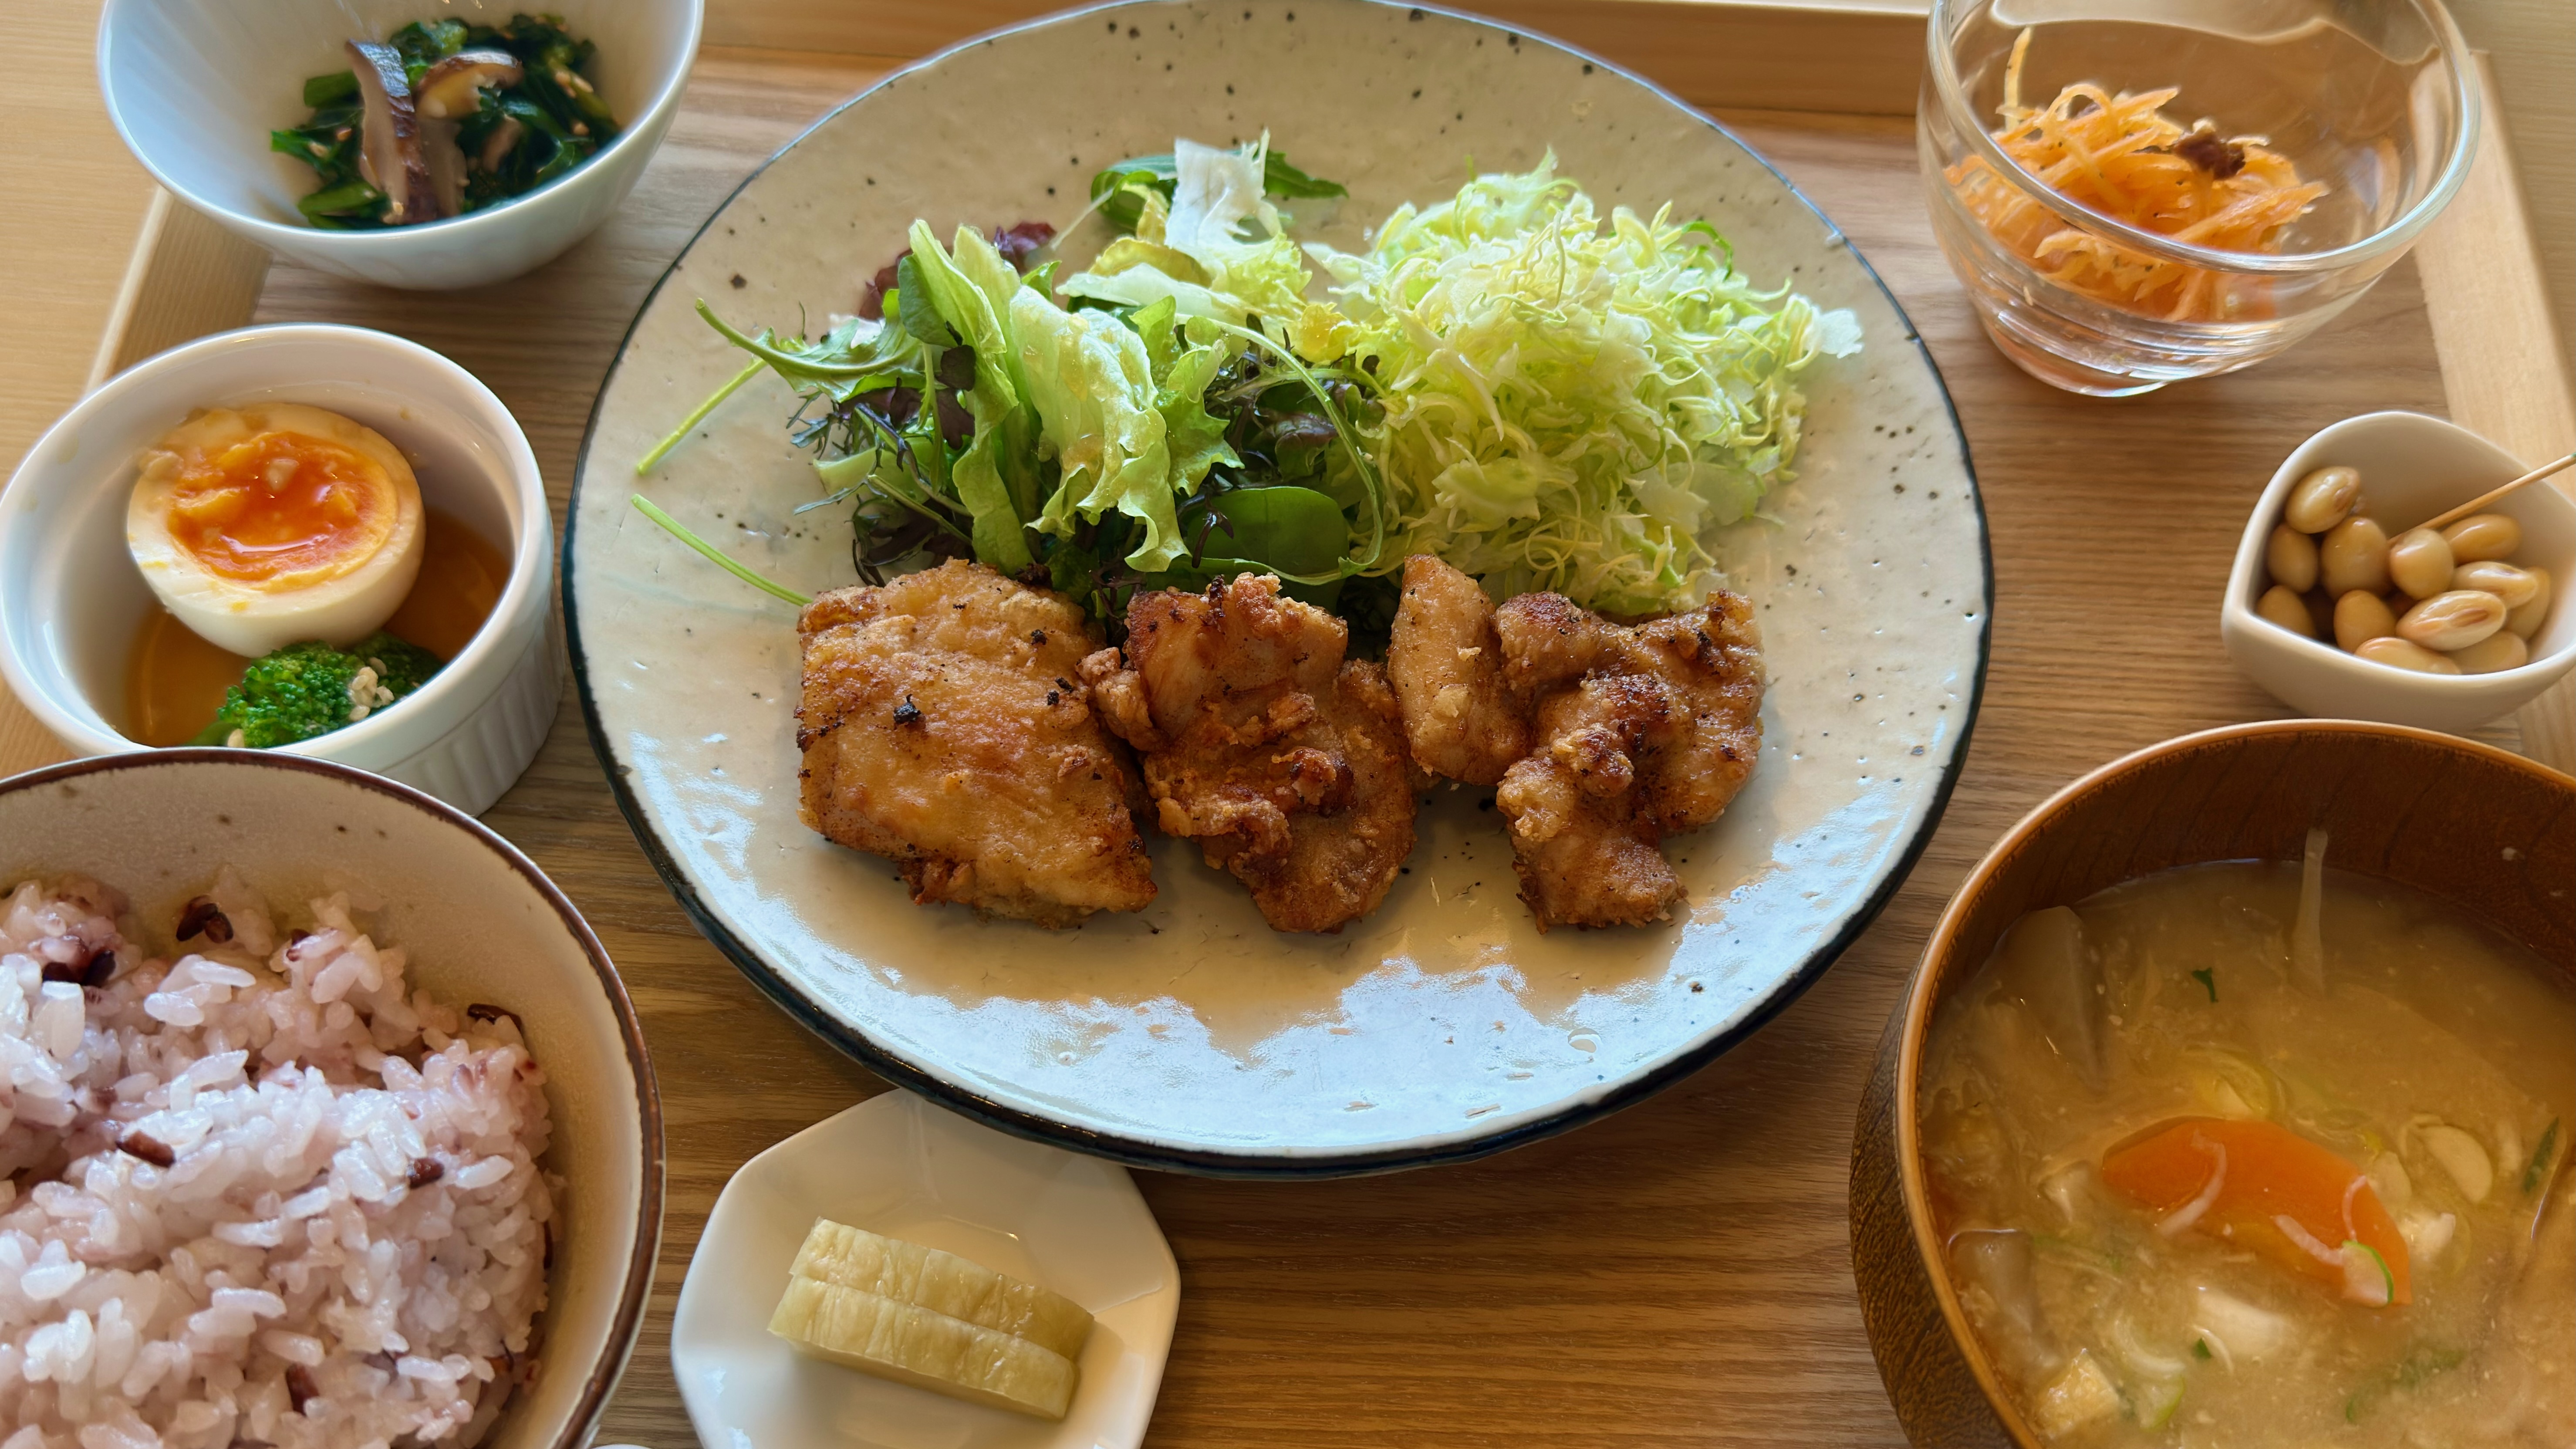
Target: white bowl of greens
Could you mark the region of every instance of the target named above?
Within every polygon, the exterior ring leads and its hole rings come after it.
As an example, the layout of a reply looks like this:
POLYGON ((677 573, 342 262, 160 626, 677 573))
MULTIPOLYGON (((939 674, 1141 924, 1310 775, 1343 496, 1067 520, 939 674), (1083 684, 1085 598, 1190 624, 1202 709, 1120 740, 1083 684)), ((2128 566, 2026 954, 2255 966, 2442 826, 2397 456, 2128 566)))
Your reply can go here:
MULTIPOLYGON (((441 290, 483 285, 519 275, 551 260, 598 227, 629 192, 675 116, 703 21, 703 0, 555 0, 511 21, 508 8, 462 10, 430 0, 267 0, 252 6, 209 0, 109 0, 100 17, 96 61, 108 113, 139 162, 173 195, 220 224, 283 257, 346 278, 394 287, 441 290), (356 96, 332 83, 353 71, 349 42, 381 44, 424 22, 456 26, 449 53, 467 44, 460 21, 493 30, 559 26, 578 60, 528 81, 550 105, 511 96, 517 115, 504 117, 498 86, 483 105, 500 127, 413 114, 400 129, 430 150, 446 145, 467 191, 488 169, 512 176, 512 196, 475 196, 440 220, 349 230, 350 207, 307 209, 328 183, 307 159, 273 150, 272 134, 347 115, 356 96)), ((316 146, 357 145, 361 137, 334 139, 335 125, 306 138, 316 146)), ((509 41, 478 33, 470 48, 510 47, 509 41)), ((448 173, 432 154, 418 176, 448 173)), ((550 52, 523 44, 529 59, 550 52)))

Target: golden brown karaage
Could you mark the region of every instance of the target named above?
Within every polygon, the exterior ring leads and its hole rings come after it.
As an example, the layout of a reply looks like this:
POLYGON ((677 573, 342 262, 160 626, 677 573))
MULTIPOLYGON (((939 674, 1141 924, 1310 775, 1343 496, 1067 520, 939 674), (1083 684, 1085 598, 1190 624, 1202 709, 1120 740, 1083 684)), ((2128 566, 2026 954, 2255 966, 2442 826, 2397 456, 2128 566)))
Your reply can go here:
POLYGON ((1521 594, 1492 611, 1489 629, 1500 656, 1499 671, 1481 671, 1471 649, 1474 581, 1434 558, 1409 559, 1390 659, 1417 762, 1436 772, 1481 783, 1495 778, 1492 757, 1508 748, 1522 751, 1499 774, 1496 802, 1510 826, 1523 895, 1541 927, 1633 925, 1666 917, 1685 892, 1659 849, 1664 837, 1713 822, 1742 787, 1758 757, 1763 676, 1758 634, 1748 600, 1720 592, 1701 608, 1624 627, 1552 593, 1521 594), (1450 730, 1450 720, 1479 721, 1472 729, 1450 730), (1517 736, 1497 721, 1528 722, 1517 736))
POLYGON ((804 690, 797 713, 802 813, 806 823, 836 843, 895 859, 919 903, 952 902, 1053 927, 1078 924, 1094 910, 1141 911, 1157 893, 1132 810, 1143 802, 1124 751, 1103 729, 1081 675, 1082 660, 1102 642, 1079 608, 1052 593, 1023 586, 982 565, 954 561, 877 586, 855 586, 820 595, 800 615, 804 690))
POLYGON ((1082 667, 1111 729, 1137 748, 1162 829, 1200 842, 1206 860, 1244 880, 1269 925, 1283 931, 1333 932, 1377 906, 1414 844, 1415 799, 1395 696, 1375 663, 1345 659, 1347 627, 1330 613, 1282 596, 1276 578, 1248 575, 1199 593, 1174 590, 1138 594, 1130 603, 1124 661, 1116 649, 1097 652, 1082 667))

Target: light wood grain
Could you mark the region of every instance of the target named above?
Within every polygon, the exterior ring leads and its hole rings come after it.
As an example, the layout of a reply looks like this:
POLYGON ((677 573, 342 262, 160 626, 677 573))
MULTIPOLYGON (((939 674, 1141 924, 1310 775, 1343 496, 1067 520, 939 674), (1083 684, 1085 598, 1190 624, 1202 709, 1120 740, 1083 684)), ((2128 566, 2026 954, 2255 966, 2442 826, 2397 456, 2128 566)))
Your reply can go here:
MULTIPOLYGON (((1925 230, 1909 120, 1774 111, 1727 116, 1834 215, 1902 299, 1952 385, 1982 481, 1999 583, 1994 662, 1962 786, 1922 863, 1882 918, 1815 990, 1749 1043, 1660 1097, 1581 1132, 1479 1164, 1381 1179, 1295 1186, 1139 1178, 1182 1263, 1186 1300, 1151 1443, 1271 1445, 1900 1444, 1862 1332, 1845 1247, 1846 1142, 1880 1029, 1940 904, 1988 842, 2046 792, 2101 760, 2185 730, 2283 712, 2231 670, 2217 638, 2215 604, 2244 512, 2282 454, 2325 422, 2375 407, 2444 411, 2444 389, 2414 267, 2404 264, 2314 344, 2253 372, 2112 403, 2070 398, 2012 371, 1984 340, 1925 230), (2150 522, 2161 550, 2132 546, 2150 522)), ((712 1199, 741 1160, 881 1086, 776 1012, 696 933, 642 860, 569 704, 528 776, 485 817, 552 874, 598 928, 642 1010, 670 1113, 671 1210, 651 1321, 602 1436, 668 1449, 692 1442, 668 1372, 669 1310, 712 1199)), ((666 147, 612 223, 561 261, 519 282, 443 298, 374 291, 282 265, 268 277, 260 320, 326 319, 398 331, 447 352, 489 383, 528 428, 560 518, 589 404, 630 316, 662 267, 747 169, 889 63, 815 54, 709 50, 666 147)))
MULTIPOLYGON (((97 90, 92 52, 100 0, 48 0, 44 3, 0 4, 0 51, 11 59, 11 74, 0 90, 0 244, 0 427, 0 478, 15 470, 26 449, 79 396, 153 188, 116 136, 97 90)), ((0 686, 0 775, 63 757, 58 741, 0 686)))
POLYGON ((156 188, 91 366, 86 386, 93 388, 135 363, 184 342, 239 326, 255 309, 271 261, 267 249, 236 235, 156 188))
MULTIPOLYGON (((2576 387, 2545 301, 2547 291, 2507 127, 2494 121, 2503 111, 2490 64, 2479 57, 2489 123, 2470 174, 2451 206, 2424 236, 2417 253, 2452 419, 2533 465, 2576 448, 2576 387)), ((2576 772, 2576 678, 2567 679, 2523 708, 2514 720, 2523 752, 2564 772, 2576 772)), ((2576 499, 2576 476, 2562 475, 2550 484, 2576 499)))

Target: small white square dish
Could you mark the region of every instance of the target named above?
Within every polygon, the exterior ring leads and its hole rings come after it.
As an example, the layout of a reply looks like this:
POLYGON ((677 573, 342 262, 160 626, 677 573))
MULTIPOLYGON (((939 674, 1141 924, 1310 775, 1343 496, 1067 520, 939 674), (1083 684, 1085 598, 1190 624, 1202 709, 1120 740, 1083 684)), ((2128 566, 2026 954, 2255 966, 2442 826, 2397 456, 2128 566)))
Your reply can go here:
POLYGON ((675 1314, 670 1353, 681 1394, 699 1438, 710 1449, 790 1449, 823 1444, 901 1449, 1130 1449, 1141 1441, 1159 1391, 1181 1296, 1177 1266, 1156 1222, 1123 1168, 985 1128, 902 1091, 889 1091, 789 1138, 744 1164, 721 1193, 692 1259, 675 1314), (1059 1424, 963 1402, 806 1357, 766 1330, 801 1243, 817 1216, 939 1249, 1071 1297, 1095 1316, 1070 1410, 1059 1424))

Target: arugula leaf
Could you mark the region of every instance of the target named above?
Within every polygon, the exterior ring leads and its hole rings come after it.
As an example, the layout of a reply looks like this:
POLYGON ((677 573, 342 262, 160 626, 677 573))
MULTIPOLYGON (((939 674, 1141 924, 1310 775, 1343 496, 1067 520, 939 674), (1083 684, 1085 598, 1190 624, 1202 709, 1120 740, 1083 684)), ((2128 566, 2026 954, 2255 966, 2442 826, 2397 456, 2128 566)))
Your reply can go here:
POLYGON ((818 343, 780 337, 773 329, 764 328, 756 337, 747 336, 723 321, 703 299, 696 306, 701 317, 735 346, 765 362, 793 387, 844 403, 859 394, 908 382, 921 368, 920 343, 899 323, 887 322, 863 338, 864 319, 847 319, 818 343))
POLYGON ((1278 151, 1267 152, 1264 171, 1264 192, 1269 195, 1294 199, 1342 197, 1348 194, 1346 187, 1340 183, 1312 176, 1292 164, 1278 151))

